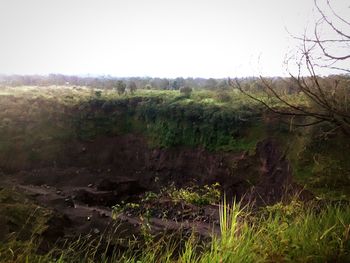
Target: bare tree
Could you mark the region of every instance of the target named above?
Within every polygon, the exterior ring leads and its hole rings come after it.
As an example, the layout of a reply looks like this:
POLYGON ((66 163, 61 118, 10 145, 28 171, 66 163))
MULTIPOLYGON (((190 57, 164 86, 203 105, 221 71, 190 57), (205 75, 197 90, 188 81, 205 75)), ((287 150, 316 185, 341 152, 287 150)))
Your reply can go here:
POLYGON ((260 103, 273 112, 278 114, 291 116, 311 120, 309 123, 300 123, 295 125, 304 126, 314 125, 326 122, 333 126, 333 130, 340 129, 345 135, 350 136, 350 46, 350 20, 340 15, 333 7, 330 0, 324 0, 322 8, 318 0, 314 0, 316 10, 318 17, 312 29, 312 33, 306 30, 302 37, 294 37, 301 42, 300 51, 300 55, 297 64, 298 72, 295 74, 290 73, 290 81, 296 88, 301 93, 308 99, 309 105, 307 106, 292 102, 286 97, 282 95, 271 79, 259 78, 265 92, 272 97, 285 107, 276 108, 267 100, 257 96, 243 88, 238 79, 230 80, 230 85, 238 89, 252 99, 260 103), (333 73, 327 77, 320 77, 321 72, 333 73))

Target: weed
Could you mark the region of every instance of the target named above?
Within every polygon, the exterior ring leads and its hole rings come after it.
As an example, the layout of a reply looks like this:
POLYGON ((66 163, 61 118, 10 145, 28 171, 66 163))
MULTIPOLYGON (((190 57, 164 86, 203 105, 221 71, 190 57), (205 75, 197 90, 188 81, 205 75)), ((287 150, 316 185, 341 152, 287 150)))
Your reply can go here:
POLYGON ((182 188, 178 189, 173 185, 168 188, 163 189, 163 192, 173 200, 176 201, 182 201, 193 204, 198 205, 206 205, 220 202, 219 201, 221 196, 220 186, 218 182, 209 186, 207 184, 203 187, 192 187, 182 188))

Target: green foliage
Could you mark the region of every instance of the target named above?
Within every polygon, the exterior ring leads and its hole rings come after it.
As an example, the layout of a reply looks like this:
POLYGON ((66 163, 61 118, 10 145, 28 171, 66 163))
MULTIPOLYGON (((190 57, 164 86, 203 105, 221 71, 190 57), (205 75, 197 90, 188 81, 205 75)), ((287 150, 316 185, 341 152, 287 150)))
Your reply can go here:
POLYGON ((191 87, 185 86, 186 87, 181 87, 180 90, 180 94, 184 94, 182 95, 186 97, 190 97, 190 96, 192 92, 193 91, 191 87))
MULTIPOLYGON (((67 100, 67 97, 71 96, 72 90, 55 90, 47 89, 45 93, 35 92, 31 89, 25 88, 12 91, 12 95, 0 96, 0 166, 6 169, 23 169, 29 162, 41 160, 45 162, 54 161, 65 141, 73 136, 68 108, 77 102, 74 98, 67 100)), ((86 90, 80 94, 80 99, 83 100, 90 95, 90 91, 86 90)))
POLYGON ((240 223, 239 219, 240 219, 242 212, 240 205, 234 202, 232 205, 227 204, 225 198, 219 209, 220 219, 220 224, 221 236, 214 236, 211 242, 210 247, 207 251, 198 257, 198 262, 253 262, 257 259, 253 252, 254 242, 254 238, 256 238, 252 229, 248 226, 247 222, 240 223))
POLYGON ((113 218, 115 218, 120 214, 126 210, 129 209, 134 209, 139 207, 141 205, 137 203, 130 202, 124 203, 126 202, 122 202, 119 204, 117 204, 112 207, 113 218))
POLYGON ((224 90, 220 91, 220 90, 216 92, 216 98, 219 102, 226 103, 230 102, 232 100, 232 96, 231 93, 233 92, 226 91, 224 90))
POLYGON ((1 189, 0 194, 0 262, 26 262, 26 260, 30 260, 30 262, 38 262, 44 258, 49 259, 45 256, 36 255, 40 243, 37 238, 47 230, 49 221, 52 216, 52 212, 49 210, 36 205, 18 192, 8 189, 1 189))
POLYGON ((116 90, 117 88, 118 95, 120 95, 124 94, 126 89, 126 85, 122 80, 118 80, 116 84, 116 90))
MULTIPOLYGON (((148 204, 153 202, 152 201, 162 198, 169 199, 176 204, 176 203, 181 202, 188 204, 192 204, 200 206, 212 204, 218 204, 221 196, 220 186, 218 183, 210 185, 211 186, 206 185, 202 187, 195 187, 177 188, 173 185, 164 188, 158 193, 150 192, 146 192, 142 198, 139 203, 127 202, 128 203, 122 202, 117 204, 112 207, 113 218, 115 219, 122 213, 135 212, 143 219, 147 219, 150 215, 151 209, 148 204)), ((164 215, 165 216, 168 211, 163 211, 164 215)))
POLYGON ((220 185, 217 183, 210 185, 211 186, 206 185, 203 187, 190 187, 177 189, 174 185, 162 191, 167 195, 174 201, 182 201, 193 204, 198 205, 203 205, 214 204, 219 202, 221 196, 220 185))
POLYGON ((136 92, 137 88, 136 83, 134 81, 130 81, 128 85, 128 89, 131 94, 134 94, 136 92))
POLYGON ((96 98, 100 98, 102 94, 102 91, 98 90, 99 91, 95 91, 95 96, 96 98))
POLYGON ((26 154, 23 160, 37 160, 54 158, 56 152, 60 150, 60 145, 66 141, 76 138, 84 140, 90 140, 102 135, 112 135, 131 132, 141 133, 148 137, 151 144, 155 146, 168 147, 183 145, 194 147, 201 146, 210 150, 244 150, 253 147, 256 141, 251 140, 247 143, 244 139, 246 130, 255 122, 259 115, 259 109, 255 109, 245 98, 238 96, 228 105, 217 102, 213 93, 201 91, 192 93, 190 100, 185 98, 174 91, 139 91, 134 95, 119 97, 110 91, 106 90, 102 93, 97 91, 92 94, 89 89, 76 90, 67 88, 45 89, 36 90, 27 87, 10 91, 17 96, 1 96, 0 149, 0 154, 9 159, 18 154, 17 149, 21 149, 22 154, 26 154), (31 124, 24 126, 19 124, 24 120, 31 124), (40 148, 48 146, 52 148, 44 150, 40 148), (15 138, 17 147, 11 142, 15 138))
POLYGON ((302 148, 293 164, 295 168, 295 175, 299 182, 300 182, 320 198, 345 199, 350 200, 350 156, 348 153, 348 149, 350 149, 350 139, 340 135, 323 133, 326 135, 321 137, 319 129, 323 130, 329 127, 314 127, 302 135, 308 140, 302 144, 302 148))
POLYGON ((149 95, 135 96, 116 99, 93 99, 84 103, 80 106, 81 110, 75 121, 77 136, 82 139, 91 139, 99 134, 110 134, 128 132, 140 132, 148 137, 154 146, 167 147, 182 145, 194 147, 201 146, 209 150, 239 150, 246 150, 255 146, 256 140, 251 140, 247 143, 244 139, 244 132, 251 126, 255 119, 259 116, 259 112, 250 108, 245 105, 219 106, 214 104, 199 103, 192 100, 185 99, 180 96, 169 96, 173 93, 157 93, 149 95))
MULTIPOLYGON (((350 258, 350 208, 346 206, 326 206, 321 209, 317 203, 306 206, 295 201, 289 204, 279 204, 268 207, 261 212, 253 214, 248 207, 241 208, 238 203, 229 204, 224 200, 219 208, 220 220, 220 235, 213 235, 210 240, 201 240, 193 234, 186 238, 180 234, 180 238, 165 235, 154 238, 145 224, 143 230, 144 238, 141 244, 138 240, 129 241, 128 248, 122 251, 117 250, 111 251, 107 249, 109 244, 117 244, 122 241, 115 240, 107 235, 103 238, 108 242, 103 242, 101 238, 81 237, 74 241, 67 242, 64 248, 57 248, 47 254, 39 256, 31 249, 13 250, 17 253, 15 258, 7 255, 12 255, 8 247, 0 247, 0 253, 7 262, 23 262, 26 258, 36 262, 167 262, 199 262, 313 262, 348 262, 350 258), (180 241, 185 243, 180 245, 180 241)), ((29 249, 29 244, 25 247, 29 249)))
POLYGON ((242 137, 244 130, 248 128, 258 114, 248 110, 227 108, 199 103, 191 101, 177 100, 176 99, 169 103, 165 102, 161 103, 149 100, 147 104, 142 104, 139 117, 147 123, 147 131, 150 137, 155 144, 163 147, 168 147, 180 145, 195 146, 202 146, 210 150, 237 150, 238 142, 242 137))
POLYGON ((144 196, 141 201, 143 202, 147 202, 148 201, 157 199, 159 196, 160 195, 151 191, 148 192, 146 192, 145 191, 144 196))
POLYGON ((294 203, 291 207, 285 207, 279 204, 269 209, 270 216, 266 220, 262 220, 259 224, 259 235, 256 243, 258 249, 263 249, 260 252, 265 261, 284 261, 291 262, 295 261, 312 262, 344 262, 349 260, 350 242, 348 232, 350 219, 349 208, 343 208, 336 206, 329 206, 317 213, 313 210, 318 207, 301 207, 301 204, 294 203))

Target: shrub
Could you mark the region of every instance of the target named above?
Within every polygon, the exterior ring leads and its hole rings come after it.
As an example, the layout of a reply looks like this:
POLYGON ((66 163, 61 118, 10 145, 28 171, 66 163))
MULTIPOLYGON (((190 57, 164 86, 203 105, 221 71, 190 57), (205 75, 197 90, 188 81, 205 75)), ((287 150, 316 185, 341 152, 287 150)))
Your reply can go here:
POLYGON ((180 88, 180 93, 187 97, 188 97, 190 96, 192 92, 192 88, 187 86, 183 87, 180 88))
POLYGON ((131 81, 128 86, 128 89, 131 94, 134 94, 137 89, 136 83, 133 81, 131 81))
POLYGON ((190 187, 177 189, 176 187, 172 186, 168 189, 165 189, 166 194, 175 201, 182 201, 193 204, 198 205, 207 205, 217 203, 219 202, 221 196, 220 185, 218 182, 209 186, 207 184, 203 187, 190 187))
POLYGON ((95 97, 100 98, 102 94, 102 91, 95 91, 95 97))
POLYGON ((125 93, 126 85, 123 81, 119 80, 118 82, 117 80, 116 88, 119 96, 120 95, 121 95, 125 93))
POLYGON ((233 99, 232 98, 229 92, 225 91, 218 91, 216 95, 216 99, 220 102, 229 102, 233 99))

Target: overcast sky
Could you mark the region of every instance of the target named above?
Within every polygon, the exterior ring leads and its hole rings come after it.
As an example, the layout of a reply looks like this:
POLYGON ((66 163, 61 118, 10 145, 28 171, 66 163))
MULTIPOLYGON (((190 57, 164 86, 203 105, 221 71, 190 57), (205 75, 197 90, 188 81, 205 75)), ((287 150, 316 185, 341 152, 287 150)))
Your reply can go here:
MULTIPOLYGON (((185 77, 217 77, 262 75, 285 75, 283 64, 286 55, 295 49, 295 44, 285 29, 295 34, 301 34, 308 23, 312 22, 313 0, 92 0, 0 0, 0 73, 35 74, 61 73, 66 74, 92 74, 120 76, 185 77)), ((350 4, 348 0, 333 0, 336 4, 348 9, 350 4)))

